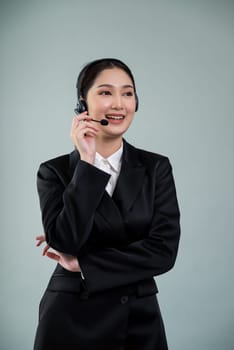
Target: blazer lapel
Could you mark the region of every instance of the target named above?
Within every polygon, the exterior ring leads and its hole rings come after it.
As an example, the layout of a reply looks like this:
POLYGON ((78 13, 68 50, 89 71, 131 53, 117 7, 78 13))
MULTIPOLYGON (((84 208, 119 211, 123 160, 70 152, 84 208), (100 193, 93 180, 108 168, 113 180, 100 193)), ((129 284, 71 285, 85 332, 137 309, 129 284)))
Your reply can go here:
POLYGON ((145 168, 141 161, 138 158, 136 149, 125 141, 124 142, 123 157, 122 161, 122 165, 119 177, 113 194, 113 198, 121 212, 128 211, 131 207, 135 200, 139 192, 142 187, 143 180, 145 173, 145 168))
POLYGON ((125 229, 123 219, 120 211, 117 205, 113 199, 113 198, 109 196, 109 194, 105 191, 102 199, 98 206, 95 218, 95 222, 98 227, 99 227, 101 231, 111 231, 112 233, 111 235, 114 240, 115 235, 116 237, 118 242, 125 241, 126 239, 125 229))

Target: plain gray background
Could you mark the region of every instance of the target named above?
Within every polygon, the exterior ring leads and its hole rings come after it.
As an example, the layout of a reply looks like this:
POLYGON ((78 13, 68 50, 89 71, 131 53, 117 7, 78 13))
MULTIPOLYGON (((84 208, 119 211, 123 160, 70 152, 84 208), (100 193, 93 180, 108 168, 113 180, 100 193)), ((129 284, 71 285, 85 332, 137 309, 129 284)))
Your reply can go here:
POLYGON ((54 266, 53 262, 41 256, 41 250, 35 247, 35 235, 43 232, 36 188, 36 173, 40 162, 73 149, 69 136, 70 126, 76 101, 75 83, 79 72, 85 62, 102 57, 115 57, 124 60, 134 73, 141 106, 125 139, 139 147, 167 155, 172 162, 182 216, 182 234, 177 263, 173 270, 157 279, 160 290, 159 299, 171 350, 230 350, 234 348, 234 279, 233 275, 234 221, 233 184, 234 172, 233 155, 234 145, 233 136, 234 124, 233 120, 234 2, 226 0, 210 1, 105 0, 37 0, 4 0, 0 4, 1 68, 1 221, 1 244, 0 267, 1 275, 0 350, 32 350, 38 315, 38 304, 54 266))

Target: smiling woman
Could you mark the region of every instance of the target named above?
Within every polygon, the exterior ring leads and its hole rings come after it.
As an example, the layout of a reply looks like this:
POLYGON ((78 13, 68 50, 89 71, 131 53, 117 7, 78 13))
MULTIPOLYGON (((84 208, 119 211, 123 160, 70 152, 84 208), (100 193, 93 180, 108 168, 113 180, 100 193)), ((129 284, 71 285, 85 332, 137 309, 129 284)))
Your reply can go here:
POLYGON ((134 79, 130 69, 120 60, 107 58, 91 62, 83 68, 77 80, 78 101, 75 116, 72 123, 71 137, 76 149, 69 155, 64 155, 41 164, 38 173, 38 186, 45 236, 37 236, 38 246, 46 240, 47 243, 42 253, 58 263, 40 304, 39 313, 39 323, 35 341, 34 350, 58 350, 62 349, 97 350, 167 350, 167 343, 163 323, 156 295, 157 287, 153 277, 166 272, 173 267, 177 254, 180 234, 179 211, 171 166, 167 157, 135 148, 122 138, 131 123, 138 108, 138 101, 134 79))

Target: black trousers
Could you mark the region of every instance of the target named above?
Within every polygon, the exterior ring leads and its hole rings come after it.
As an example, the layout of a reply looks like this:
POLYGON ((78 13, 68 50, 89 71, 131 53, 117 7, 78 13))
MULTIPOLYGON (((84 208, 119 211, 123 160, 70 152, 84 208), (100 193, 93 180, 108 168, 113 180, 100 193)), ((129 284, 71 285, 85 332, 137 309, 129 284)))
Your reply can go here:
POLYGON ((47 289, 41 301, 39 311, 39 323, 35 339, 34 350, 101 350, 105 349, 112 350, 167 350, 168 348, 162 319, 156 295, 138 297, 132 287, 125 287, 88 296, 80 294, 58 291, 51 291, 47 289))

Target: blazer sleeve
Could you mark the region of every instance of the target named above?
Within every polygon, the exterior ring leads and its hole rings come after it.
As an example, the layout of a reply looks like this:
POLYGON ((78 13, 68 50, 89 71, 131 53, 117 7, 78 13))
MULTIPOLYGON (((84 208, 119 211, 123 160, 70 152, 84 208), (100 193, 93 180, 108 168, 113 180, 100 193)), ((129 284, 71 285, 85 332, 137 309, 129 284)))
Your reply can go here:
POLYGON ((61 252, 74 255, 78 255, 88 238, 92 228, 95 211, 103 195, 107 183, 110 175, 85 162, 80 160, 77 164, 70 182, 66 184, 61 172, 49 161, 41 165, 38 172, 37 181, 37 186, 40 200, 40 204, 42 215, 42 220, 46 236, 47 243, 53 248, 61 252))
POLYGON ((144 239, 131 243, 125 247, 115 248, 106 248, 94 253, 80 256, 79 261, 82 271, 85 277, 86 286, 89 292, 93 292, 128 284, 149 278, 166 272, 173 267, 176 259, 180 235, 180 226, 179 222, 180 216, 172 170, 169 159, 165 157, 155 171, 155 181, 154 214, 149 233, 144 239))

